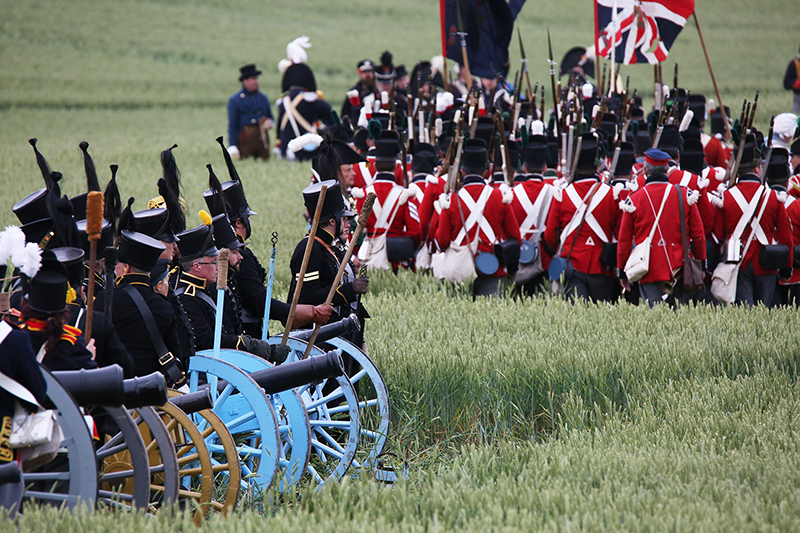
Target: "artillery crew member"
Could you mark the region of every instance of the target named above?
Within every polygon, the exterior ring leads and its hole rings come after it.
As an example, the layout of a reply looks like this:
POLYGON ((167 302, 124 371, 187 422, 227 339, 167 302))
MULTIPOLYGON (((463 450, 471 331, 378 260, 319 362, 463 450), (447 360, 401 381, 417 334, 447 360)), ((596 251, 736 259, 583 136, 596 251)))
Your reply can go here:
MULTIPOLYGON (((182 380, 182 370, 178 363, 184 363, 186 356, 182 351, 178 336, 177 321, 172 307, 165 297, 153 291, 150 284, 150 273, 166 246, 158 241, 138 232, 122 231, 118 248, 118 262, 115 269, 116 279, 112 305, 112 320, 120 340, 133 359, 133 374, 138 377, 157 371, 164 373, 168 382, 177 383, 182 380)), ((106 293, 100 292, 95 301, 96 308, 103 309, 106 293)))
MULTIPOLYGON (((312 185, 303 190, 304 204, 309 213, 315 213, 322 185, 327 187, 326 193, 315 236, 306 235, 297 245, 292 256, 290 264, 292 276, 288 301, 290 301, 297 285, 308 238, 314 239, 299 297, 299 303, 318 305, 325 302, 340 267, 340 259, 332 248, 334 240, 341 236, 354 213, 346 209, 337 180, 327 180, 312 185)), ((369 279, 364 276, 351 281, 341 280, 332 300, 333 311, 328 322, 334 322, 347 317, 355 310, 359 300, 359 295, 367 292, 369 279)))
MULTIPOLYGON (((217 258, 219 254, 213 239, 214 230, 210 220, 206 220, 209 224, 202 224, 178 235, 182 270, 176 291, 191 323, 195 334, 195 345, 198 350, 213 348, 215 323, 217 310, 216 303, 217 258)), ((237 349, 249 352, 277 364, 282 363, 287 357, 289 350, 269 345, 267 342, 242 334, 236 311, 232 309, 230 313, 223 313, 221 347, 237 349)), ((224 213, 216 219, 227 224, 224 213)))

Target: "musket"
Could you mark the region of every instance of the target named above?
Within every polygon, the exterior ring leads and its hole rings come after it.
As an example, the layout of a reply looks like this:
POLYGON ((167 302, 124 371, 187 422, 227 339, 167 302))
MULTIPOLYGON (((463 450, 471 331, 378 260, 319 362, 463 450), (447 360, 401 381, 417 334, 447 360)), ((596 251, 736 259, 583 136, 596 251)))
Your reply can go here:
POLYGON ((500 115, 502 118, 502 111, 497 107, 495 107, 493 117, 493 122, 492 131, 489 140, 489 144, 487 148, 487 153, 489 157, 493 157, 496 143, 497 130, 498 130, 497 116, 500 115))
POLYGON ((524 74, 526 80, 527 90, 527 94, 531 94, 535 95, 536 91, 531 89, 531 84, 529 75, 529 71, 527 66, 528 60, 527 60, 520 31, 518 26, 518 37, 520 48, 522 66, 522 70, 524 74))
POLYGON ((467 84, 470 90, 473 88, 473 81, 469 67, 469 63, 467 51, 466 38, 467 33, 463 31, 463 23, 460 8, 460 3, 456 2, 457 19, 458 29, 457 33, 460 37, 460 41, 462 52, 462 56, 467 84))
POLYGON ((678 63, 676 62, 674 66, 674 72, 673 89, 678 87, 678 63))
POLYGON ((474 88, 470 93, 468 112, 469 128, 470 138, 474 138, 477 127, 478 119, 477 121, 478 111, 478 98, 476 95, 476 91, 474 88))
POLYGON ((663 88, 659 78, 659 65, 658 63, 654 65, 654 107, 659 109, 663 106, 661 104, 662 98, 662 94, 663 88))
POLYGON ((760 91, 757 91, 755 97, 752 107, 748 122, 748 129, 752 129, 754 118, 758 104, 759 97, 760 91))
POLYGON ((769 140, 767 145, 767 149, 766 156, 761 169, 761 175, 764 176, 770 161, 773 150, 772 139, 774 128, 774 123, 775 115, 772 115, 770 122, 769 135, 769 140))
POLYGON ((546 126, 547 122, 545 119, 545 100, 546 102, 545 94, 546 90, 544 85, 542 85, 541 88, 541 99, 540 103, 541 115, 541 119, 545 124, 546 126))
POLYGON ((616 168, 618 163, 619 156, 621 151, 621 147, 617 146, 615 149, 609 169, 609 179, 613 179, 615 175, 616 168))
POLYGON ((450 147, 452 149, 454 144, 456 145, 455 152, 455 156, 453 161, 448 168, 448 177, 445 186, 445 193, 451 192, 455 190, 459 171, 464 139, 463 130, 464 117, 462 112, 459 117, 455 134, 450 147))
POLYGON ((500 135, 501 148, 502 170, 505 182, 508 186, 512 186, 508 170, 507 164, 509 157, 507 144, 505 136, 504 125, 502 119, 502 115, 498 113, 495 113, 495 122, 499 131, 500 135))
POLYGON ((560 137, 560 131, 558 103, 559 96, 556 90, 556 73, 555 68, 556 64, 553 59, 553 54, 549 28, 548 26, 547 31, 548 39, 549 59, 551 82, 551 87, 553 95, 556 133, 556 137, 560 137))

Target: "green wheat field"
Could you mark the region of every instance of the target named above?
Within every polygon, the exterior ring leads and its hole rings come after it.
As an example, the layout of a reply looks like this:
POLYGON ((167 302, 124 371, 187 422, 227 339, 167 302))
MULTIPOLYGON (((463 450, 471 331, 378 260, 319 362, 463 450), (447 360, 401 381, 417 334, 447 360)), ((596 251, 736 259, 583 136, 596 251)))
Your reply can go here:
MULTIPOLYGON (((286 531, 800 531, 800 324, 795 310, 687 307, 675 311, 618 305, 571 305, 556 298, 473 300, 466 290, 449 290, 427 275, 373 275, 365 304, 373 317, 366 323, 369 353, 385 376, 392 403, 391 463, 409 476, 392 487, 377 485, 368 475, 350 476, 319 491, 305 490, 279 503, 275 494, 245 497, 234 517, 211 517, 205 527, 215 532, 286 531)), ((261 84, 273 103, 280 94, 279 62, 289 41, 304 34, 311 38, 309 62, 326 97, 338 109, 349 86, 356 82, 355 65, 362 58, 377 59, 386 48, 407 68, 440 52, 438 2, 418 0, 370 0, 356 4, 339 0, 261 1, 142 0, 112 1, 0 0, 0 223, 16 223, 10 206, 43 184, 28 139, 34 136, 53 169, 64 173, 63 190, 72 197, 86 188, 79 142, 87 139, 103 183, 110 177, 109 164, 118 164, 122 198, 136 197, 135 209, 145 209, 161 174, 159 152, 174 144, 189 212, 187 225, 198 225, 208 163, 226 180, 223 157, 214 137, 226 134, 225 101, 238 87, 238 66, 255 61, 263 72, 261 84)), ((799 46, 796 0, 697 0, 697 13, 723 100, 737 114, 743 101, 761 90, 756 126, 766 130, 770 115, 790 110, 791 94, 782 89, 783 72, 799 46)), ((287 298, 290 253, 305 231, 301 194, 311 175, 307 166, 247 160, 236 164, 254 210, 252 247, 266 264, 271 231, 279 232, 276 296, 287 298)), ((571 46, 592 44, 593 8, 589 0, 528 1, 518 19, 534 81, 548 84, 546 31, 549 26, 557 62, 571 46)), ((64 512, 29 507, 17 523, 0 519, 0 531, 99 532, 191 531, 189 515, 64 512)), ((713 98, 713 90, 693 18, 689 20, 664 66, 664 79, 671 85, 674 62, 679 64, 680 85, 713 98)), ((648 104, 652 103, 653 68, 644 64, 621 69, 648 104)), ((512 71, 520 66, 516 39, 510 50, 512 71)))

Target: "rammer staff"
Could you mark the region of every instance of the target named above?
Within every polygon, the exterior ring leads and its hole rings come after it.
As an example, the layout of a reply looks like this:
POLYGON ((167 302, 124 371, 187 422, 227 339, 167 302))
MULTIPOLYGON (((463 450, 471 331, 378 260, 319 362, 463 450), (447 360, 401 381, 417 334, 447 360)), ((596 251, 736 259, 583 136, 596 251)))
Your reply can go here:
MULTIPOLYGON (((342 277, 351 257, 359 236, 365 226, 370 215, 375 201, 378 196, 374 193, 369 193, 365 199, 361 212, 359 216, 357 225, 352 235, 344 257, 341 262, 338 271, 329 291, 324 305, 330 306, 338 288, 342 277)), ((317 323, 309 340, 303 356, 303 360, 308 357, 320 330, 321 324, 317 323)))
POLYGON ((276 259, 276 246, 278 239, 278 232, 272 232, 271 242, 272 246, 267 284, 267 290, 265 300, 265 305, 263 322, 262 327, 262 340, 266 341, 268 337, 268 327, 274 280, 274 275, 276 259))
POLYGON ((286 325, 281 342, 281 347, 287 344, 299 299, 302 286, 309 261, 317 229, 323 206, 327 190, 327 185, 322 185, 320 191, 314 216, 308 238, 306 248, 298 276, 286 325))
POLYGON ((215 358, 219 358, 219 354, 221 343, 222 326, 224 309, 224 295, 227 288, 227 280, 229 261, 229 255, 230 251, 226 249, 219 250, 218 261, 218 268, 216 284, 217 284, 217 295, 213 347, 213 353, 215 358))
POLYGON ((104 200, 102 192, 98 191, 89 191, 87 198, 87 208, 86 231, 90 246, 89 271, 88 275, 89 279, 88 287, 86 317, 84 335, 87 345, 91 340, 93 311, 94 305, 95 270, 97 257, 97 240, 101 237, 104 207, 104 200))

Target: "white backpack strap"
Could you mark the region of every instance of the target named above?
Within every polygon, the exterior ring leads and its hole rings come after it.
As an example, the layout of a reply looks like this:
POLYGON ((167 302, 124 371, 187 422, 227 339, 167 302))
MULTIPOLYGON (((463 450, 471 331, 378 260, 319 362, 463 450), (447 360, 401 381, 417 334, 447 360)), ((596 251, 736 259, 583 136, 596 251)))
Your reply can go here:
POLYGON ((733 240, 740 240, 745 230, 748 223, 753 217, 763 190, 760 187, 749 203, 747 202, 738 187, 734 187, 728 190, 730 195, 739 206, 742 213, 741 217, 738 222, 731 237, 733 240))
MULTIPOLYGON (((380 207, 380 212, 377 221, 375 225, 375 229, 388 229, 389 225, 390 225, 389 218, 396 206, 398 200, 403 190, 401 187, 392 187, 384 202, 380 207)), ((392 216, 392 221, 394 220, 394 216, 392 216)))
MULTIPOLYGON (((28 403, 43 409, 31 392, 28 390, 15 380, 8 376, 0 372, 0 388, 4 389, 11 394, 28 403)), ((0 343, 2 343, 10 333, 12 331, 12 327, 4 321, 0 321, 0 343)))
POLYGON ((609 239, 602 227, 593 215, 594 210, 605 197, 611 189, 608 185, 602 184, 597 194, 593 198, 591 204, 588 208, 588 212, 585 216, 586 223, 604 243, 609 242, 609 239))

